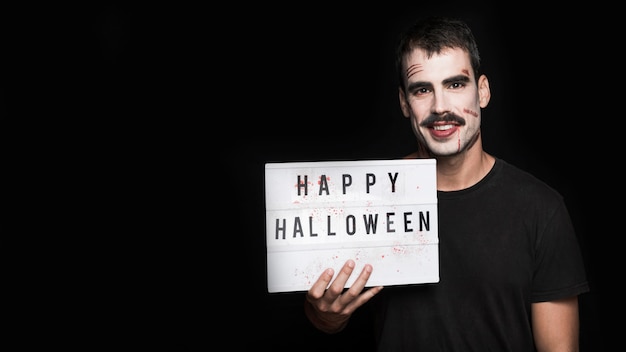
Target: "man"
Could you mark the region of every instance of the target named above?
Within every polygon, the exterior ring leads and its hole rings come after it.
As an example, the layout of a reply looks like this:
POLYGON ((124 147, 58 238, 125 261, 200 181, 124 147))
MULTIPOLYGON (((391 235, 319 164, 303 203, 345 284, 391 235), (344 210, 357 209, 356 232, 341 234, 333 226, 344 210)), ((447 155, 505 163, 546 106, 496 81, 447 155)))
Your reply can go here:
POLYGON ((473 34, 464 22, 454 19, 432 17, 417 22, 404 33, 398 47, 397 65, 400 76, 399 101, 404 116, 409 118, 419 147, 409 158, 437 158, 440 279, 439 283, 384 287, 367 287, 367 281, 374 268, 367 263, 361 273, 353 273, 355 263, 350 259, 336 275, 332 269, 325 270, 306 294, 305 313, 315 327, 327 333, 339 333, 348 323, 353 313, 365 304, 374 309, 376 339, 378 351, 578 351, 579 335, 578 296, 589 290, 579 245, 567 210, 561 196, 542 181, 483 150, 481 134, 481 110, 488 105, 491 95, 488 78, 480 72, 480 56, 473 34), (343 289, 350 275, 359 275, 350 288, 343 289))

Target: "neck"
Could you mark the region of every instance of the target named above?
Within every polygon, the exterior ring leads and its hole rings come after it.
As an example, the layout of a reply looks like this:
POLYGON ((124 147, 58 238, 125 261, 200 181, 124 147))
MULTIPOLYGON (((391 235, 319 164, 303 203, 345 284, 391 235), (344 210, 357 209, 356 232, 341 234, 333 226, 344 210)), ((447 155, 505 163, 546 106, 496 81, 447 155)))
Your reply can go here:
MULTIPOLYGON (((443 156, 434 157, 437 161, 437 189, 440 191, 453 191, 465 189, 474 185, 484 178, 491 169, 495 162, 495 158, 483 150, 480 138, 470 148, 456 155, 441 157, 443 156)), ((432 158, 422 146, 416 151, 405 158, 432 158)))
POLYGON ((465 189, 474 185, 484 178, 491 169, 495 162, 495 158, 482 150, 474 154, 464 153, 450 157, 437 157, 437 189, 441 191, 453 191, 465 189))

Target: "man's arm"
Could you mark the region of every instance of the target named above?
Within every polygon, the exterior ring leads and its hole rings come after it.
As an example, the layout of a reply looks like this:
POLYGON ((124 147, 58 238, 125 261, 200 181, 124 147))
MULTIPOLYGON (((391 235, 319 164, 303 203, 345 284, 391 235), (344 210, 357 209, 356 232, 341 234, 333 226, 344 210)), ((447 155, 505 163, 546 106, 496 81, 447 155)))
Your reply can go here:
POLYGON ((536 347, 539 352, 579 352, 579 317, 578 296, 547 302, 532 303, 532 320, 533 330, 536 347))

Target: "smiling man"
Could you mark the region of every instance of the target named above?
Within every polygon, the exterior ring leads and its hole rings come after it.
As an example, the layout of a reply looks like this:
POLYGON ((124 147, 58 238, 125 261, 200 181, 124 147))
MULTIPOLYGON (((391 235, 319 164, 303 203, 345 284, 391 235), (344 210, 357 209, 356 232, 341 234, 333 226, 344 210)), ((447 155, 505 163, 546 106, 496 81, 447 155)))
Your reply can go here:
POLYGON ((338 333, 344 329, 355 311, 365 305, 374 310, 377 351, 579 351, 578 296, 589 289, 579 244, 567 209, 561 195, 536 177, 483 150, 481 131, 481 110, 489 104, 491 93, 487 77, 480 73, 480 56, 473 34, 465 23, 456 19, 432 17, 418 21, 405 32, 398 45, 399 103, 404 116, 409 118, 417 141, 416 151, 406 158, 435 158, 437 165, 437 183, 440 265, 440 281, 436 283, 385 287, 368 285, 368 280, 375 267, 366 264, 350 288, 343 287, 353 273, 355 262, 349 259, 338 273, 326 268, 306 294, 305 313, 315 327, 330 334, 338 333))

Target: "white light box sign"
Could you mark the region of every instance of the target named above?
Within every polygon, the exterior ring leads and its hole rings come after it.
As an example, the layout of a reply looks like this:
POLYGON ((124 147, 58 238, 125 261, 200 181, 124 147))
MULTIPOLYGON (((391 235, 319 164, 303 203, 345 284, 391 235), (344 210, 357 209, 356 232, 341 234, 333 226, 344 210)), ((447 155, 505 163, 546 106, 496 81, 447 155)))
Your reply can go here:
POLYGON ((367 287, 439 282, 438 224, 435 159, 399 159, 395 160, 373 160, 265 163, 265 183, 267 274, 268 292, 307 291, 326 268, 333 268, 336 275, 347 259, 353 259, 357 265, 345 287, 350 287, 367 262, 374 267, 367 287))

